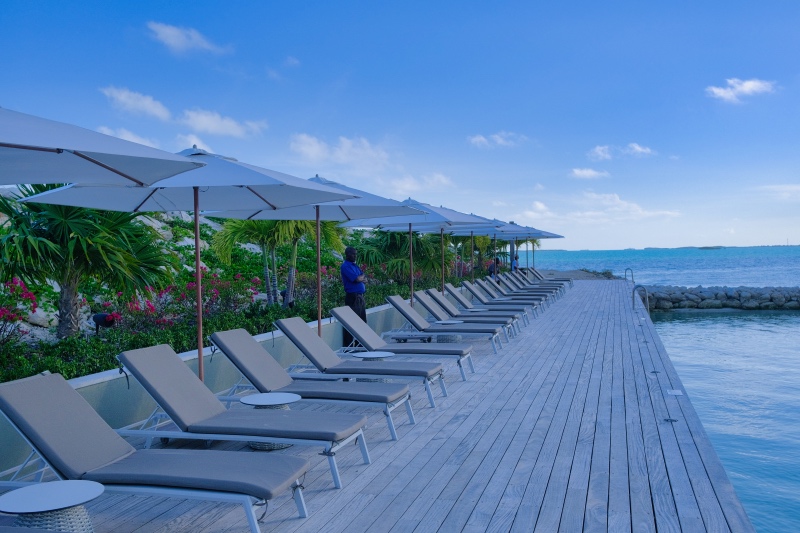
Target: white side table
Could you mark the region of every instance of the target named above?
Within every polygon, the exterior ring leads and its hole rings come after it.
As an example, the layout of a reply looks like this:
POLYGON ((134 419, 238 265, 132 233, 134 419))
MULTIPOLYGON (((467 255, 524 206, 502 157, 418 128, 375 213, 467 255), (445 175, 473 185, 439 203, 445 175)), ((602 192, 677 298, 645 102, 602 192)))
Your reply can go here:
POLYGON ((354 357, 362 359, 364 361, 382 361, 388 358, 394 357, 396 355, 392 352, 386 351, 375 351, 371 352, 355 352, 347 354, 354 357))
MULTIPOLYGON (((277 393, 261 393, 244 396, 239 400, 243 404, 252 406, 256 409, 271 409, 290 410, 289 404, 302 400, 302 396, 292 393, 277 393)), ((283 449, 291 447, 291 444, 270 443, 260 442, 248 442, 251 449, 269 451, 283 449)))
MULTIPOLYGON (((364 361, 383 361, 388 358, 395 357, 394 353, 386 351, 374 351, 372 352, 358 352, 350 353, 349 355, 359 358, 364 361)), ((379 382, 386 383, 390 381, 387 379, 357 378, 356 382, 379 382)))
POLYGON ((105 489, 102 484, 91 481, 79 480, 66 480, 40 483, 16 489, 0 496, 0 512, 18 515, 14 525, 19 527, 44 529, 78 533, 93 533, 93 526, 89 514, 83 505, 101 495, 105 489))
POLYGON ((450 319, 446 320, 438 320, 434 322, 435 324, 446 325, 450 325, 463 324, 464 321, 460 320, 453 319, 450 319))

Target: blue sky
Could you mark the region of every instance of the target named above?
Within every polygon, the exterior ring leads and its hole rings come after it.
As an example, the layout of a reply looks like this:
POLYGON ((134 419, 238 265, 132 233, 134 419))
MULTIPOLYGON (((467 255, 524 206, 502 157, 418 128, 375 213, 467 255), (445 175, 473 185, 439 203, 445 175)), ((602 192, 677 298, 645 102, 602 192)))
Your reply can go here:
POLYGON ((407 197, 487 217, 510 220, 567 236, 544 244, 543 248, 592 249, 726 245, 800 244, 800 61, 800 4, 789 0, 754 2, 416 2, 150 2, 36 2, 4 0, 0 15, 0 106, 94 129, 175 152, 194 144, 244 161, 303 177, 321 176, 399 200, 407 197))

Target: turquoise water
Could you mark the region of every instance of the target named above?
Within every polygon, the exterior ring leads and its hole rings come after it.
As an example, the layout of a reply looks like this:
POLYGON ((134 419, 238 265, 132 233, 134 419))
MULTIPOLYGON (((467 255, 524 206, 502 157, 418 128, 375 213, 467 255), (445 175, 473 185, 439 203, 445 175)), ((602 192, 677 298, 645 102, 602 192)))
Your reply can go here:
POLYGON ((800 531, 800 359, 800 312, 717 313, 659 313, 653 315, 654 324, 697 412, 729 476, 757 531, 762 533, 800 531))
POLYGON ((599 271, 610 270, 615 274, 623 276, 627 267, 632 269, 636 283, 655 285, 704 286, 746 286, 757 287, 800 286, 800 246, 772 246, 768 247, 730 247, 718 249, 685 248, 671 249, 618 250, 606 251, 578 251, 536 250, 534 258, 524 248, 520 254, 520 265, 524 266, 534 259, 537 268, 564 270, 586 269, 599 271))

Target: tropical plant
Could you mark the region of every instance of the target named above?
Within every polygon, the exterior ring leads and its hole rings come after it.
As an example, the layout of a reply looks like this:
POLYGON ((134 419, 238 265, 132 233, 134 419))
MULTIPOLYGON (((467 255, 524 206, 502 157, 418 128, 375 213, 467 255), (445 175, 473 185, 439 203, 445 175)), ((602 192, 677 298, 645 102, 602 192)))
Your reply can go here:
MULTIPOLYGON (((0 270, 5 278, 16 276, 32 286, 43 286, 52 281, 59 285, 57 337, 64 338, 80 331, 80 310, 83 304, 80 293, 81 285, 92 279, 111 286, 132 289, 161 285, 170 279, 174 270, 173 256, 161 248, 156 231, 137 221, 136 214, 105 211, 74 207, 32 203, 19 203, 16 198, 0 198, 0 213, 7 217, 4 226, 5 232, 0 239, 2 246, 0 270)), ((53 185, 20 186, 21 198, 52 189, 53 185)))
MULTIPOLYGON (((410 262, 409 251, 409 237, 407 233, 399 232, 377 231, 370 236, 363 239, 358 247, 359 255, 359 261, 371 269, 380 269, 391 279, 402 281, 409 279, 410 262)), ((426 234, 412 233, 411 240, 414 265, 414 276, 418 277, 423 274, 434 276, 441 274, 440 236, 436 234, 426 234)), ((452 258, 453 252, 446 246, 445 261, 448 265, 452 258)), ((445 236, 446 243, 449 237, 445 236)))
POLYGON ((231 257, 234 247, 243 243, 248 243, 256 245, 261 249, 263 268, 264 287, 267 298, 267 303, 271 305, 278 302, 277 287, 275 249, 281 242, 281 237, 277 230, 278 221, 264 220, 249 220, 227 219, 223 225, 222 229, 214 234, 212 241, 212 248, 219 258, 224 264, 231 264, 231 257), (270 269, 270 259, 272 263, 272 269, 270 269))
MULTIPOLYGON (((283 302, 284 307, 292 306, 294 301, 294 291, 297 268, 298 246, 300 241, 305 238, 316 239, 316 225, 314 221, 277 221, 276 229, 281 242, 290 244, 291 248, 287 278, 286 295, 283 302)), ((320 238, 328 247, 341 251, 343 250, 342 236, 345 231, 337 226, 337 222, 320 222, 320 238)))
POLYGON ((36 297, 19 278, 14 278, 0 285, 0 348, 11 342, 18 340, 24 332, 19 328, 19 324, 27 314, 35 312, 37 308, 37 301, 36 297))

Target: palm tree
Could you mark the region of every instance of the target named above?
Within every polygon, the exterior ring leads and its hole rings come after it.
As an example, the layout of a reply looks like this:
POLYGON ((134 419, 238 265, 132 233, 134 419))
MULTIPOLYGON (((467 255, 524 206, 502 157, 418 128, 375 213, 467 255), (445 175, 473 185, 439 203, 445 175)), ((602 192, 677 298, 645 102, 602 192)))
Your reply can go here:
MULTIPOLYGON (((159 244, 158 235, 153 229, 137 221, 138 214, 103 211, 84 208, 18 202, 13 198, 0 198, 0 212, 8 218, 3 224, 4 233, 0 239, 2 246, 0 271, 4 277, 16 276, 33 286, 55 281, 59 284, 58 319, 57 337, 64 338, 80 331, 80 286, 91 279, 117 288, 141 289, 147 286, 158 286, 170 280, 175 266, 175 257, 165 253, 159 244)), ((52 189, 54 185, 20 186, 20 197, 25 197, 52 189)))
MULTIPOLYGON (((408 279, 410 267, 409 258, 409 241, 407 233, 399 232, 376 231, 369 237, 364 239, 360 246, 359 253, 360 260, 370 267, 384 267, 389 276, 399 279, 408 279)), ((441 272, 441 267, 438 234, 424 235, 417 233, 412 233, 411 243, 413 252, 415 270, 419 270, 435 275, 441 272)))
POLYGON ((251 243, 260 247, 262 255, 265 292, 269 306, 277 303, 277 279, 275 273, 275 249, 281 242, 281 238, 277 229, 279 221, 265 220, 244 220, 230 219, 225 221, 221 230, 214 234, 212 246, 221 261, 226 264, 230 264, 232 251, 234 246, 241 243, 251 243), (272 263, 272 272, 270 272, 270 259, 272 263))
MULTIPOLYGON (((296 273, 298 245, 302 238, 315 238, 316 222, 304 220, 298 221, 287 220, 285 221, 277 221, 277 231, 279 239, 282 243, 291 245, 291 249, 287 279, 286 297, 283 302, 284 307, 290 306, 294 300, 294 292, 296 273)), ((322 241, 329 247, 341 252, 344 247, 341 238, 345 230, 338 227, 336 222, 321 222, 320 227, 321 231, 320 236, 322 241)))

